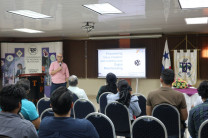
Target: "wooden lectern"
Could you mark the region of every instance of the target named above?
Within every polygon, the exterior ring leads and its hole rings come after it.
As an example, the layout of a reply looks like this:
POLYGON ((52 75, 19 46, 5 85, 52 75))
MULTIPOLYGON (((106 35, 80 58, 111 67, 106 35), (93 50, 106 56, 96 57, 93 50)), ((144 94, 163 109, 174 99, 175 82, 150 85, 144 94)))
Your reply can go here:
POLYGON ((24 78, 28 79, 30 82, 30 93, 28 95, 27 99, 31 101, 36 105, 37 101, 41 98, 44 97, 44 77, 45 73, 35 73, 33 74, 21 74, 19 75, 19 79, 24 78))

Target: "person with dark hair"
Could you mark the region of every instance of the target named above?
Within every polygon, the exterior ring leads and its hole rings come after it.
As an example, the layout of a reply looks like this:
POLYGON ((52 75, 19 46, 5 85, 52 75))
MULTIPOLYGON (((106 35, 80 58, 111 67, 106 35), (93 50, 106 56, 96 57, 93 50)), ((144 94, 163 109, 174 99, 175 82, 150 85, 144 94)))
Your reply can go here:
POLYGON ((132 96, 131 93, 132 90, 127 81, 122 79, 118 83, 118 93, 114 94, 108 94, 107 97, 107 103, 111 103, 112 102, 117 101, 122 104, 126 106, 129 110, 129 114, 130 120, 134 120, 134 117, 132 116, 139 116, 141 114, 141 110, 139 106, 138 100, 139 100, 137 96, 132 96))
POLYGON ((21 100, 25 98, 26 97, 26 93, 24 89, 20 87, 18 87, 14 85, 9 85, 4 87, 3 88, 0 92, 0 106, 2 110, 0 113, 0 135, 5 135, 14 138, 25 138, 23 137, 32 138, 38 138, 37 133, 35 128, 31 122, 27 120, 23 119, 22 120, 18 114, 20 112, 22 104, 21 105, 21 100))
POLYGON ((192 138, 197 138, 198 136, 198 131, 200 126, 204 121, 208 119, 208 81, 204 81, 202 82, 201 82, 197 90, 199 95, 201 96, 203 103, 200 104, 192 108, 189 112, 188 129, 190 134, 192 138))
POLYGON ((41 122, 38 135, 39 135, 39 138, 65 138, 69 137, 74 138, 98 138, 99 136, 95 128, 94 127, 88 120, 84 119, 75 119, 70 117, 70 110, 73 106, 72 99, 73 101, 73 95, 71 91, 66 88, 62 86, 58 88, 57 88, 52 94, 50 98, 51 104, 51 106, 54 112, 54 117, 50 116, 49 117, 45 117, 41 122))
POLYGON ((172 69, 164 69, 161 73, 160 80, 162 87, 157 90, 153 91, 148 94, 146 105, 146 114, 148 115, 152 115, 152 110, 156 105, 160 104, 165 103, 175 106, 178 110, 179 111, 182 125, 181 129, 182 133, 181 134, 183 135, 186 127, 185 122, 187 119, 188 114, 187 111, 187 107, 184 95, 181 93, 172 89, 172 84, 174 81, 175 75, 172 69))
POLYGON ((77 76, 73 75, 72 74, 69 78, 69 87, 68 88, 70 91, 78 96, 78 98, 83 98, 87 100, 88 100, 88 98, 84 90, 79 88, 77 85, 78 84, 78 80, 77 76))
MULTIPOLYGON (((30 101, 25 98, 20 102, 22 102, 22 106, 21 111, 20 111, 24 118, 32 122, 37 130, 38 130, 40 124, 40 120, 39 115, 35 106, 33 102, 30 101)), ((19 80, 16 84, 17 87, 23 87, 28 95, 29 91, 30 93, 30 81, 27 79, 23 78, 19 80)))
POLYGON ((100 95, 104 93, 105 92, 111 92, 115 94, 117 93, 117 86, 116 85, 117 79, 116 75, 112 73, 108 73, 106 76, 106 81, 107 85, 101 86, 96 97, 97 103, 99 103, 99 99, 100 95))

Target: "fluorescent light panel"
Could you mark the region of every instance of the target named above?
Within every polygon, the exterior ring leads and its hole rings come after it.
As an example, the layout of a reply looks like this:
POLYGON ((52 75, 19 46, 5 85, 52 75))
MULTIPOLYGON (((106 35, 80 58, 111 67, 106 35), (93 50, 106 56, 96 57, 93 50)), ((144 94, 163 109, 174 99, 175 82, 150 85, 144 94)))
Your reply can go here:
POLYGON ((43 33, 43 31, 36 30, 25 28, 20 28, 19 29, 15 29, 13 30, 23 32, 30 33, 43 33))
POLYGON ((196 18, 185 18, 186 24, 207 24, 208 22, 208 17, 200 17, 196 18))
POLYGON ((130 39, 145 38, 159 38, 163 36, 160 34, 153 34, 151 35, 134 35, 130 36, 132 35, 128 36, 107 36, 93 37, 89 37, 90 40, 104 40, 119 39, 130 39))
POLYGON ((28 10, 19 10, 15 11, 9 11, 7 12, 12 13, 24 16, 36 19, 38 19, 51 18, 51 16, 46 15, 32 11, 28 10))
POLYGON ((108 3, 103 3, 101 4, 91 4, 83 5, 83 6, 92 10, 100 14, 118 14, 123 12, 121 11, 108 3))
POLYGON ((181 8, 204 8, 208 7, 208 0, 179 0, 179 2, 181 6, 181 8))

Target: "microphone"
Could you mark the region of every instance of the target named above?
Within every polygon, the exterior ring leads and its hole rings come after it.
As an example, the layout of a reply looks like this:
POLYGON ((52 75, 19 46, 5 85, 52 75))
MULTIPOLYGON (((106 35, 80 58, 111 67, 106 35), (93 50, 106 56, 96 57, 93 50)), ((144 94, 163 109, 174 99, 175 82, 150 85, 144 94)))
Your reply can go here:
POLYGON ((62 64, 60 61, 59 65, 61 66, 62 64))

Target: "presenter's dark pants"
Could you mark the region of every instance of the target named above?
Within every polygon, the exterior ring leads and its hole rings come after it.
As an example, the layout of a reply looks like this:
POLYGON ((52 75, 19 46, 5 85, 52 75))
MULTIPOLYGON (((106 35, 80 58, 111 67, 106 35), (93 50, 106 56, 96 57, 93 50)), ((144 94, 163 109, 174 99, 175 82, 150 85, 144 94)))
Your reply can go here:
POLYGON ((64 83, 60 83, 58 84, 52 83, 50 92, 50 96, 52 94, 54 90, 55 90, 59 87, 62 86, 66 87, 66 82, 64 83))

